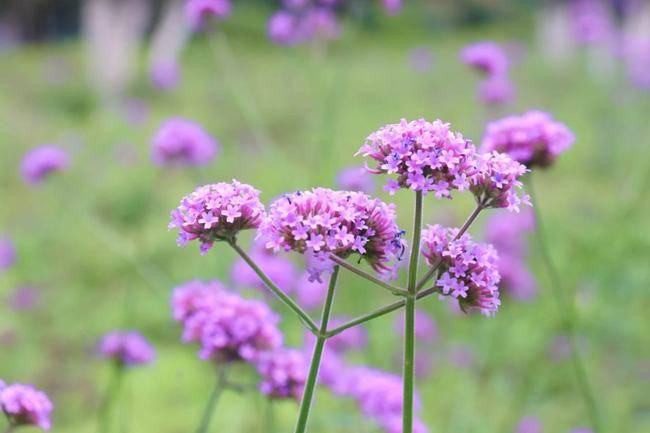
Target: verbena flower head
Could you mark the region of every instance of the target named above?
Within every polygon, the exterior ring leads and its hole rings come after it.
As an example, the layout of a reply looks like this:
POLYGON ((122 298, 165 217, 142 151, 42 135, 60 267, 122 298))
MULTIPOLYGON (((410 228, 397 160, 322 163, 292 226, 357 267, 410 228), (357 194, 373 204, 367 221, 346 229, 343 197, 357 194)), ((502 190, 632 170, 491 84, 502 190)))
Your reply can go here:
POLYGON ((14 384, 2 386, 0 381, 0 409, 6 416, 12 426, 34 426, 46 430, 51 429, 51 413, 53 409, 53 405, 45 393, 30 385, 14 384))
MULTIPOLYGON (((335 191, 323 188, 317 188, 310 191, 305 191, 288 194, 274 202, 270 207, 267 217, 260 228, 260 235, 269 240, 265 246, 276 251, 292 251, 325 258, 331 253, 344 258, 356 254, 367 261, 378 273, 390 273, 391 267, 390 262, 399 258, 404 249, 403 232, 397 227, 395 207, 373 198, 363 193, 347 191, 335 191)), ((323 270, 312 262, 308 265, 313 278, 318 279, 323 270)))
POLYGON ((157 131, 152 141, 151 150, 151 157, 154 163, 161 165, 206 165, 214 159, 219 149, 219 143, 213 138, 197 123, 180 118, 172 118, 165 121, 157 131))
POLYGON ((508 57, 506 52, 500 44, 490 41, 483 41, 471 44, 463 48, 460 55, 462 61, 466 64, 484 73, 489 76, 498 75, 503 75, 507 72, 509 65, 508 57))
POLYGON ((165 91, 171 90, 177 86, 180 80, 180 68, 178 62, 171 60, 164 60, 156 62, 151 66, 150 73, 150 79, 153 86, 160 90, 165 91))
POLYGON ((282 348, 260 354, 259 358, 256 363, 257 369, 262 378, 259 388, 263 394, 276 399, 282 399, 291 398, 298 400, 301 398, 307 376, 308 364, 305 353, 299 350, 282 348))
POLYGON ((569 3, 569 14, 573 39, 579 44, 589 45, 607 42, 615 35, 616 31, 614 23, 614 18, 610 12, 608 2, 604 0, 571 0, 569 3))
MULTIPOLYGON (((274 253, 265 248, 261 243, 255 242, 253 246, 252 251, 249 255, 253 260, 272 281, 287 293, 292 292, 296 284, 297 276, 297 272, 294 264, 286 257, 280 254, 274 253)), ((234 264, 231 271, 231 278, 234 284, 239 287, 254 288, 262 290, 266 290, 266 286, 259 277, 244 260, 240 258, 234 264)))
POLYGON ((450 198, 452 190, 465 190, 469 188, 468 171, 471 167, 470 162, 475 152, 474 146, 459 133, 451 131, 450 124, 437 120, 431 122, 421 119, 410 121, 402 119, 400 123, 387 125, 367 137, 365 144, 356 152, 377 162, 375 166, 367 169, 372 173, 395 175, 395 179, 390 179, 384 189, 393 194, 400 188, 408 188, 425 193, 431 191, 439 198, 450 198))
POLYGON ((476 154, 473 160, 474 169, 469 178, 470 190, 474 195, 477 202, 485 208, 506 208, 511 211, 519 212, 521 204, 530 206, 530 196, 519 191, 522 189, 523 183, 519 180, 527 171, 526 167, 505 154, 494 151, 490 153, 476 154))
POLYGON ((262 352, 279 348, 284 340, 277 326, 280 318, 264 303, 258 300, 246 299, 237 294, 227 290, 218 282, 204 283, 193 281, 175 289, 172 299, 172 307, 174 318, 182 323, 184 328, 183 341, 195 341, 201 344, 199 355, 202 359, 211 359, 217 362, 232 362, 242 360, 251 362, 257 360, 262 352))
POLYGON ((372 177, 364 167, 349 167, 340 171, 337 177, 337 187, 344 190, 356 191, 363 192, 367 194, 372 194, 376 188, 372 177))
POLYGON ((24 156, 21 162, 20 169, 21 174, 25 182, 31 184, 38 184, 42 182, 52 173, 65 171, 69 165, 69 156, 67 152, 59 147, 51 145, 44 145, 29 150, 24 156))
POLYGON ((463 311, 477 310, 486 315, 493 315, 498 309, 500 304, 498 286, 500 278, 497 268, 497 261, 498 257, 495 249, 490 244, 474 243, 469 234, 464 234, 458 240, 453 240, 459 229, 451 228, 445 228, 439 225, 429 225, 422 233, 422 253, 431 267, 440 261, 439 274, 436 284, 443 296, 449 296, 457 300, 463 311))
POLYGON ((291 45, 296 43, 299 41, 298 32, 299 21, 295 14, 284 10, 278 10, 270 18, 267 24, 267 33, 270 40, 275 43, 281 45, 291 45))
POLYGON ((518 116, 509 116, 499 120, 487 123, 480 150, 484 152, 496 151, 506 153, 512 158, 529 167, 537 166, 546 167, 553 163, 558 155, 570 148, 575 139, 573 133, 563 124, 554 120, 550 114, 541 111, 533 110, 518 116))
POLYGON ((185 4, 185 10, 186 20, 191 28, 196 31, 201 29, 204 26, 207 19, 212 18, 219 20, 225 19, 230 15, 232 7, 230 0, 187 0, 185 4))
POLYGON ((488 105, 501 105, 510 102, 514 97, 516 92, 514 86, 509 78, 504 75, 495 75, 484 80, 479 84, 478 91, 479 99, 484 103, 488 105))
POLYGON ((103 358, 111 359, 122 365, 127 366, 147 365, 153 362, 156 356, 156 352, 154 348, 147 339, 138 332, 134 331, 112 331, 101 338, 98 348, 99 353, 103 358))
POLYGON ((198 240, 200 244, 200 250, 203 255, 212 247, 215 241, 226 240, 233 238, 242 230, 255 229, 259 227, 264 217, 264 207, 259 198, 259 191, 248 185, 234 180, 230 183, 220 183, 201 186, 181 200, 179 207, 172 211, 169 229, 177 228, 179 232, 177 243, 182 246, 193 240, 198 240))
POLYGON ((16 260, 16 251, 13 243, 11 239, 7 236, 0 236, 0 271, 6 270, 13 266, 16 260))

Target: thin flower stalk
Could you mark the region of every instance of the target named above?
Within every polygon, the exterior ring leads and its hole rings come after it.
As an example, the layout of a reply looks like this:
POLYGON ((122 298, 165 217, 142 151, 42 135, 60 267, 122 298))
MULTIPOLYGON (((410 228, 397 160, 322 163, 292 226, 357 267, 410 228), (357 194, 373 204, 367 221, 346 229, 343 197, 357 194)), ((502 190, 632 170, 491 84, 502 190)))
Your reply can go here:
POLYGON ((396 287, 381 280, 349 263, 342 258, 332 254, 328 257, 337 264, 355 274, 373 283, 378 286, 387 290, 396 295, 404 296, 409 295, 407 291, 398 287, 396 287))
POLYGON ((206 433, 208 430, 215 412, 220 397, 226 387, 226 366, 219 366, 218 369, 216 383, 212 391, 202 417, 200 424, 196 431, 198 433, 206 433))
POLYGON ((567 335, 571 350, 571 359, 578 386, 583 399, 593 427, 596 433, 604 432, 599 409, 587 374, 581 354, 577 345, 575 315, 574 305, 572 300, 563 289, 559 273, 550 253, 537 197, 531 175, 527 180, 528 190, 530 194, 535 214, 536 230, 541 257, 547 272, 558 311, 560 315, 561 323, 567 335))
POLYGON ((290 297, 274 284, 244 250, 237 244, 235 240, 230 240, 229 244, 244 260, 251 267, 264 283, 268 289, 272 291, 277 297, 298 315, 301 320, 312 333, 316 334, 319 332, 318 327, 308 314, 290 297))
POLYGON ((114 361, 109 382, 98 413, 99 417, 98 421, 99 421, 98 431, 101 433, 107 433, 110 431, 111 419, 110 413, 114 402, 116 401, 121 388, 125 368, 123 363, 115 362, 114 361))
POLYGON ((415 196, 415 207, 413 229, 413 234, 408 273, 408 284, 407 286, 408 294, 405 305, 405 326, 404 349, 403 380, 403 433, 411 433, 413 429, 414 380, 415 369, 414 367, 415 359, 415 308, 417 289, 417 278, 422 222, 422 191, 416 191, 415 196))
POLYGON ((299 411, 299 415, 295 430, 295 433, 305 433, 308 419, 321 360, 325 344, 328 337, 326 335, 336 286, 340 267, 336 265, 333 269, 329 284, 328 291, 325 303, 323 307, 319 331, 314 346, 309 371, 302 398, 299 411))

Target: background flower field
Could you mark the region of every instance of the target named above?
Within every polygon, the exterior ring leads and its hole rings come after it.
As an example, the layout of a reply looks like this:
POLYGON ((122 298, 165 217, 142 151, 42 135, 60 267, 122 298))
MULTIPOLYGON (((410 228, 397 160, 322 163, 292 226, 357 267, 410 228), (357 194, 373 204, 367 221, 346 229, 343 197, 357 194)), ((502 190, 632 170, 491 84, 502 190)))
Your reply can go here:
MULTIPOLYGON (((235 253, 218 244, 206 256, 176 247, 174 233, 167 230, 170 210, 198 184, 237 179, 260 188, 265 204, 283 193, 319 186, 336 187, 336 175, 345 167, 362 164, 362 158, 353 156, 370 132, 402 118, 443 119, 478 144, 487 120, 536 108, 553 113, 576 134, 576 143, 551 169, 536 173, 536 186, 553 255, 576 307, 578 341, 607 432, 641 433, 650 430, 650 344, 649 323, 650 241, 650 94, 633 87, 616 64, 609 73, 595 73, 587 52, 578 50, 566 64, 554 65, 540 53, 532 10, 511 10, 512 16, 483 25, 449 26, 428 7, 413 4, 393 18, 379 17, 369 25, 344 21, 343 33, 324 53, 309 46, 276 46, 266 39, 265 22, 272 10, 258 5, 238 7, 230 19, 219 25, 227 36, 229 52, 197 34, 182 53, 182 81, 173 91, 159 92, 150 85, 143 54, 137 79, 120 105, 103 103, 87 80, 82 42, 73 40, 21 46, 0 53, 0 235, 9 234, 17 247, 16 265, 0 274, 0 378, 34 384, 47 391, 55 405, 53 432, 84 433, 96 429, 97 413, 111 368, 95 354, 99 337, 114 329, 138 329, 156 346, 157 358, 153 365, 128 371, 114 424, 123 431, 174 433, 194 430, 215 380, 212 365, 196 358, 197 347, 180 343, 181 328, 171 319, 170 298, 172 288, 191 279, 218 279, 230 286, 235 253), (458 59, 458 52, 469 43, 487 39, 512 44, 522 56, 510 72, 518 93, 513 105, 491 111, 475 100, 476 75, 458 59), (150 141, 162 122, 175 115, 198 122, 221 143, 216 160, 203 167, 158 167, 150 161, 150 141), (28 148, 52 142, 70 151, 71 168, 36 187, 24 184, 17 167, 28 148), (423 73, 411 67, 414 48, 433 55, 423 73), (25 287, 35 288, 35 300, 19 302, 25 287)), ((537 280, 537 297, 524 302, 505 297, 500 312, 493 318, 455 314, 446 303, 429 298, 417 305, 435 318, 439 336, 416 350, 428 360, 425 376, 416 381, 422 404, 420 416, 432 432, 512 432, 523 417, 538 416, 547 432, 565 432, 589 423, 566 352, 560 320, 542 268, 536 241, 531 237, 530 264, 537 280)), ((225 393, 213 421, 213 432, 268 432, 267 402, 254 391, 225 393)), ((376 432, 378 427, 363 418, 354 402, 319 391, 309 425, 312 432, 376 432)), ((394 328, 396 313, 368 324, 369 349, 349 353, 348 361, 400 373, 401 333, 394 328)), ((350 273, 342 273, 334 308, 337 315, 356 316, 393 300, 350 273)), ((475 205, 468 194, 449 202, 425 198, 426 222, 459 226, 475 205)), ((271 307, 283 316, 281 327, 289 346, 302 346, 304 335, 299 323, 282 304, 270 299, 271 307)), ((273 404, 274 432, 291 431, 298 410, 295 401, 273 404)), ((256 384, 255 369, 241 364, 231 374, 245 384, 256 384)), ((384 194, 377 180, 377 195, 410 210, 410 196, 384 194)), ((470 231, 480 240, 485 218, 484 214, 470 231)), ((400 227, 409 227, 411 214, 400 212, 400 227)), ((263 298, 261 291, 245 290, 246 296, 263 298)), ((249 246, 250 232, 239 243, 249 246)))

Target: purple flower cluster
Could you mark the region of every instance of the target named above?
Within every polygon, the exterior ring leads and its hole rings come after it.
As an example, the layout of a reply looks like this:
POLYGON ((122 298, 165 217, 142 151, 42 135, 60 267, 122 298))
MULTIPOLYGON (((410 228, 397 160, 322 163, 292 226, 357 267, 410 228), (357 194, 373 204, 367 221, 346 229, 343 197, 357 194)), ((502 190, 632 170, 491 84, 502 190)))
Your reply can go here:
POLYGON ((163 91, 167 91, 171 90, 177 86, 180 80, 180 69, 178 63, 174 60, 162 60, 154 63, 149 70, 151 82, 155 88, 163 91))
MULTIPOLYGON (((378 272, 386 274, 392 270, 390 262, 399 258, 404 248, 403 232, 397 227, 395 207, 360 192, 338 191, 322 188, 316 188, 310 191, 304 191, 286 195, 271 204, 267 217, 260 227, 260 235, 268 240, 266 246, 276 251, 293 251, 322 258, 326 258, 331 253, 345 258, 353 254, 358 254, 364 259, 378 272)), ((319 279, 323 269, 312 262, 308 264, 313 279, 319 279)))
POLYGON ((505 49, 500 45, 491 41, 483 41, 466 46, 460 53, 461 61, 485 74, 485 79, 479 84, 477 92, 480 100, 489 105, 496 104, 504 104, 511 100, 515 94, 515 89, 509 77, 509 60, 505 49))
POLYGON ((510 116, 488 123, 482 141, 480 151, 485 152, 497 151, 505 153, 528 167, 538 166, 545 167, 553 163, 557 156, 569 148, 575 140, 573 133, 563 124, 554 120, 550 114, 540 111, 533 110, 518 116, 510 116))
POLYGON ((54 407, 46 394, 30 385, 17 384, 5 385, 0 379, 0 409, 5 415, 12 426, 26 426, 31 425, 48 431, 51 427, 51 413, 54 407))
POLYGON ((615 33, 615 27, 613 17, 609 10, 608 2, 601 0, 571 0, 569 3, 569 15, 571 26, 572 36, 578 44, 589 45, 610 42, 615 33))
POLYGON ((284 338, 278 329, 279 317, 263 302, 244 298, 237 294, 227 290, 217 281, 206 283, 198 281, 191 281, 174 289, 172 304, 173 318, 184 325, 183 340, 187 342, 195 341, 201 344, 199 355, 202 359, 210 359, 220 362, 233 362, 241 360, 252 362, 256 361, 261 353, 279 348, 284 338))
MULTIPOLYGON (((287 258, 280 254, 274 253, 265 248, 261 242, 255 242, 249 255, 250 257, 274 283, 288 293, 292 292, 296 284, 297 278, 297 273, 295 265, 287 258)), ((241 257, 233 265, 231 272, 231 278, 234 284, 239 287, 254 288, 262 290, 266 290, 266 286, 256 273, 241 257)))
POLYGON ((308 363, 304 353, 299 350, 282 348, 262 353, 256 363, 257 370, 262 378, 259 388, 262 393, 272 398, 293 398, 297 400, 301 398, 307 376, 308 367, 308 363))
POLYGON ((486 225, 486 241, 494 246, 498 253, 498 269, 501 276, 500 288, 517 300, 528 300, 535 296, 536 290, 534 277, 526 265, 527 249, 527 235, 534 227, 534 218, 531 211, 518 214, 504 213, 496 214, 489 219, 486 225))
POLYGON ((335 8, 338 2, 329 0, 284 0, 282 8, 275 12, 268 21, 267 28, 268 36, 274 43, 282 45, 292 45, 301 44, 316 39, 328 40, 337 38, 341 30, 336 17, 335 8))
POLYGON ((200 250, 203 255, 212 247, 215 241, 232 239, 240 230, 255 229, 259 227, 264 217, 264 207, 259 198, 259 191, 248 185, 234 180, 230 183, 220 183, 201 186, 181 200, 179 207, 172 211, 169 229, 177 228, 179 232, 177 243, 183 247, 190 241, 198 239, 200 243, 200 250))
POLYGON ((431 122, 421 119, 410 121, 403 119, 397 124, 389 124, 370 134, 357 153, 376 161, 376 166, 368 169, 371 173, 377 174, 384 173, 396 175, 396 179, 390 179, 384 189, 393 194, 400 188, 408 188, 425 193, 433 190, 438 198, 450 198, 452 189, 465 190, 470 186, 468 175, 472 166, 471 162, 475 151, 474 146, 459 133, 451 131, 450 124, 437 120, 431 122))
POLYGON ((339 189, 363 192, 367 194, 371 194, 375 191, 375 186, 373 178, 364 167, 348 167, 339 172, 337 179, 337 185, 339 189))
POLYGON ((29 150, 24 156, 21 162, 20 169, 21 174, 25 182, 31 184, 38 184, 44 181, 46 177, 52 173, 65 171, 69 165, 69 156, 67 152, 61 148, 53 145, 43 145, 29 150))
POLYGON ((381 0, 381 3, 384 10, 387 14, 391 16, 395 15, 400 12, 403 6, 403 0, 381 0))
POLYGON ((458 301, 460 308, 464 311, 477 310, 486 315, 493 315, 498 309, 500 304, 498 286, 500 278, 497 268, 497 261, 498 257, 496 251, 491 245, 473 242, 467 233, 454 241, 459 229, 445 228, 439 225, 429 225, 422 233, 422 253, 431 267, 440 261, 439 277, 436 283, 442 295, 450 296, 458 301))
POLYGON ((146 365, 152 363, 155 359, 156 353, 154 348, 147 339, 138 332, 134 331, 112 331, 103 336, 98 346, 98 352, 103 358, 112 359, 121 365, 128 366, 146 365))
POLYGON ((488 208, 506 208, 511 211, 519 212, 520 205, 531 206, 530 197, 526 194, 518 192, 524 184, 518 179, 528 171, 525 166, 512 159, 506 154, 495 152, 478 154, 474 157, 474 171, 470 177, 471 189, 478 203, 488 208))
POLYGON ((16 251, 13 243, 11 239, 7 236, 0 236, 0 271, 6 270, 13 266, 16 260, 16 251))
POLYGON ((205 165, 211 162, 218 152, 219 146, 218 142, 214 139, 197 123, 180 118, 170 118, 163 123, 156 133, 151 143, 151 157, 154 163, 162 166, 167 165, 205 165))
POLYGON ((232 8, 230 0, 187 0, 185 4, 185 13, 186 19, 191 29, 198 31, 204 26, 207 19, 212 18, 219 20, 224 20, 230 15, 232 8))

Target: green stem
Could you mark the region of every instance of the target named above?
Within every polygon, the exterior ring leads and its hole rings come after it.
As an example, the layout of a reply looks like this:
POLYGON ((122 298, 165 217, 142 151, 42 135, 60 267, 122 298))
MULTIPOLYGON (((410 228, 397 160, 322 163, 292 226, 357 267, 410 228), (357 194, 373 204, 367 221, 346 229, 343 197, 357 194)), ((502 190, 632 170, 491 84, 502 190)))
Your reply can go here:
POLYGON ((375 284, 376 285, 385 289, 396 295, 405 296, 409 293, 403 289, 393 286, 381 280, 349 263, 342 258, 334 254, 330 254, 330 259, 342 267, 359 276, 375 284))
POLYGON ((335 266, 331 275, 326 300, 322 312, 320 327, 313 350, 309 371, 300 406, 299 415, 295 430, 295 433, 305 433, 307 424, 317 378, 323 351, 327 338, 326 334, 330 316, 331 309, 339 272, 339 266, 335 266))
MULTIPOLYGON (((467 231, 470 226, 475 220, 483 209, 485 209, 484 204, 478 203, 476 207, 466 220, 453 240, 457 240, 467 231)), ((440 260, 437 260, 431 267, 428 271, 418 282, 416 287, 418 292, 428 282, 440 265, 440 260)))
POLYGON ((287 295, 273 283, 245 251, 234 240, 227 242, 244 260, 265 284, 267 288, 273 292, 280 300, 297 314, 302 321, 313 334, 318 334, 318 327, 308 314, 290 297, 287 295))
POLYGON ((215 31, 211 31, 208 37, 209 41, 213 46, 219 62, 221 65, 221 72, 226 82, 226 86, 231 93, 233 98, 238 106, 240 111, 249 125, 254 134, 259 146, 269 145, 275 147, 271 139, 264 121, 261 115, 254 99, 249 92, 250 86, 245 83, 243 79, 243 75, 238 67, 224 31, 218 26, 215 31))
POLYGON ((527 183, 535 215, 537 239, 542 259, 549 278, 557 309, 561 317, 561 324, 566 333, 571 349, 571 358, 579 389, 586 406, 593 428, 596 433, 604 432, 599 409, 588 378, 582 357, 577 344, 575 318, 573 301, 563 290, 559 273, 552 259, 548 246, 539 204, 531 176, 528 176, 527 183))
POLYGON ((404 363, 403 368, 403 433, 412 433, 413 429, 414 375, 415 347, 415 309, 417 289, 417 276, 419 259, 422 222, 422 191, 417 191, 415 195, 415 208, 412 234, 412 245, 409 259, 408 278, 407 290, 408 290, 405 307, 404 363))
POLYGON ((98 431, 101 433, 109 433, 111 424, 110 410, 119 393, 121 385, 124 367, 121 363, 115 362, 112 369, 111 376, 98 413, 99 418, 98 421, 98 431))
POLYGON ((275 420, 273 403, 273 399, 271 398, 267 398, 266 413, 265 412, 266 418, 266 432, 269 433, 274 433, 275 429, 275 420))
POLYGON ((206 433, 208 430, 215 411, 219 399, 222 393, 225 388, 226 370, 225 366, 219 366, 219 370, 217 374, 217 378, 215 386, 213 389, 206 406, 199 426, 196 431, 198 433, 206 433))

